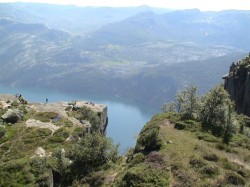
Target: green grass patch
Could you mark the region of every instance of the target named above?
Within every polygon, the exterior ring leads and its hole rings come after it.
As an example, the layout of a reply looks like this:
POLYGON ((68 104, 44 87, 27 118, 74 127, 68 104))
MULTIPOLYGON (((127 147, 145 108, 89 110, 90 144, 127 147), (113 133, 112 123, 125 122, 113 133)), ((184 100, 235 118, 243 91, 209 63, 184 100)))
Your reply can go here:
POLYGON ((157 120, 161 121, 167 119, 171 122, 174 123, 181 120, 181 115, 179 113, 173 112, 170 112, 166 113, 161 113, 156 115, 151 119, 153 120, 157 120))
POLYGON ((26 186, 28 187, 35 186, 35 182, 34 177, 30 172, 30 168, 26 160, 27 159, 20 159, 18 160, 13 160, 0 165, 0 186, 26 186))
POLYGON ((145 187, 158 186, 162 186, 166 187, 169 186, 168 175, 167 171, 164 169, 166 168, 162 169, 153 168, 148 165, 144 163, 140 164, 138 164, 134 167, 128 169, 125 174, 123 178, 120 186, 141 186, 145 187))
POLYGON ((1 138, 5 135, 6 131, 5 127, 4 126, 0 126, 0 138, 1 138))
POLYGON ((160 137, 159 138, 159 133, 160 127, 158 123, 157 124, 158 119, 156 120, 154 120, 156 118, 152 118, 154 119, 145 125, 139 135, 135 149, 135 153, 140 152, 147 152, 156 151, 160 149, 162 145, 162 141, 160 137))
POLYGON ((211 134, 204 132, 200 132, 202 131, 198 132, 197 131, 196 135, 199 140, 203 140, 209 142, 220 142, 221 140, 217 137, 211 134))
POLYGON ((0 139, 0 143, 2 143, 10 140, 16 135, 17 131, 17 125, 13 126, 14 125, 5 125, 5 129, 6 131, 4 135, 4 137, 3 135, 0 139))
POLYGON ((49 121, 57 117, 58 115, 57 113, 53 112, 37 112, 39 113, 35 113, 32 117, 37 120, 44 122, 51 122, 49 121))
POLYGON ((70 133, 69 133, 68 129, 64 128, 66 127, 62 127, 58 129, 53 133, 53 136, 56 136, 65 138, 65 139, 69 137, 70 133))

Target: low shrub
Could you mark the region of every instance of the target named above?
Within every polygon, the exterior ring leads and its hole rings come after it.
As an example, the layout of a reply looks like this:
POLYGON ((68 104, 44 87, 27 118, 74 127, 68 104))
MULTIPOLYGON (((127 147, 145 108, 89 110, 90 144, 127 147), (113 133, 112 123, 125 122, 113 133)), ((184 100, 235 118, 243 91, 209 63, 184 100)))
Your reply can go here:
POLYGON ((143 162, 144 162, 145 158, 145 155, 141 153, 136 153, 138 154, 134 154, 132 159, 129 164, 130 167, 140 163, 143 162))
POLYGON ((212 153, 208 153, 204 155, 203 156, 203 157, 205 160, 217 162, 218 160, 218 156, 216 154, 212 153))
POLYGON ((200 132, 196 134, 199 140, 203 140, 209 142, 219 142, 219 141, 218 137, 216 137, 210 134, 202 132, 200 132))
POLYGON ((94 187, 102 186, 103 183, 105 178, 105 173, 102 171, 98 171, 100 172, 93 172, 82 180, 82 182, 86 184, 86 183, 90 185, 91 186, 96 186, 94 187))
POLYGON ((171 165, 171 169, 172 171, 176 171, 182 168, 183 168, 183 163, 180 161, 176 161, 178 160, 174 161, 171 165))
POLYGON ((226 173, 224 181, 225 184, 233 185, 237 185, 244 186, 246 184, 246 180, 241 176, 236 173, 232 172, 228 172, 230 173, 226 173))
POLYGON ((126 172, 122 180, 122 185, 118 185, 121 186, 139 186, 147 187, 156 186, 169 186, 168 175, 166 170, 161 169, 149 167, 147 164, 143 163, 143 164, 136 165, 136 167, 129 168, 126 172))
POLYGON ((221 158, 222 163, 222 167, 228 170, 236 171, 241 169, 242 167, 238 164, 234 162, 230 162, 227 158, 223 158, 222 160, 221 158))
POLYGON ((217 143, 215 147, 220 150, 226 150, 226 148, 227 148, 225 144, 219 143, 217 143))
POLYGON ((211 177, 210 178, 215 176, 219 174, 219 170, 218 167, 211 165, 207 165, 201 168, 201 170, 202 174, 207 177, 211 177))
POLYGON ((0 138, 1 138, 5 135, 6 131, 5 127, 1 126, 0 127, 0 138))
POLYGON ((140 152, 145 152, 158 151, 160 148, 162 144, 162 142, 160 138, 159 137, 159 126, 155 124, 147 124, 142 130, 139 135, 135 149, 135 153, 140 152))
POLYGON ((16 100, 14 100, 11 104, 12 107, 16 107, 19 106, 19 102, 16 100))
POLYGON ((188 129, 189 128, 189 124, 187 124, 183 122, 179 121, 180 122, 176 122, 174 128, 179 129, 177 130, 181 130, 188 129))
POLYGON ((65 138, 64 138, 60 136, 53 136, 55 135, 52 136, 49 138, 48 139, 49 142, 52 143, 61 143, 65 141, 65 138))
POLYGON ((206 165, 206 164, 203 159, 200 158, 194 155, 194 156, 191 157, 189 163, 192 167, 196 168, 200 168, 206 165))
POLYGON ((197 130, 201 129, 201 124, 198 122, 194 120, 185 120, 185 123, 189 125, 189 128, 193 130, 197 130))
POLYGON ((150 153, 147 157, 147 162, 150 166, 158 168, 164 167, 165 163, 165 161, 163 156, 160 152, 152 151, 154 152, 150 152, 150 153))

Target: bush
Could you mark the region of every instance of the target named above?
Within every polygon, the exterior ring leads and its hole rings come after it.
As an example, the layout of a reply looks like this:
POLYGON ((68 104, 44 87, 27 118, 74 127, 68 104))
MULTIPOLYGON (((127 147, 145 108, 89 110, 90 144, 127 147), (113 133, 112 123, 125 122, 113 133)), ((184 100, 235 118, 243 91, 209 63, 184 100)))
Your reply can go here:
POLYGON ((219 141, 218 138, 210 134, 201 132, 196 134, 198 135, 197 136, 199 140, 203 140, 209 142, 218 142, 219 141))
POLYGON ((132 166, 133 166, 142 162, 144 162, 145 158, 145 155, 141 153, 136 153, 138 154, 134 154, 132 159, 129 165, 132 166))
POLYGON ((208 165, 204 166, 201 170, 202 174, 208 177, 214 177, 214 176, 219 174, 219 170, 218 167, 211 165, 208 165))
POLYGON ((209 154, 205 154, 203 157, 205 160, 217 162, 218 160, 218 156, 216 154, 212 153, 207 153, 209 154))
POLYGON ((91 186, 96 186, 94 187, 102 186, 103 183, 105 178, 105 172, 101 171, 97 172, 94 172, 89 175, 83 179, 83 183, 87 183, 91 186))
POLYGON ((165 161, 163 156, 160 152, 152 151, 154 152, 150 152, 150 153, 147 157, 147 163, 152 167, 161 168, 165 166, 165 161))
POLYGON ((179 121, 180 122, 176 122, 174 128, 179 129, 177 130, 182 130, 190 128, 189 127, 189 125, 183 122, 179 121))
POLYGON ((232 137, 235 132, 236 121, 235 118, 234 104, 230 99, 228 94, 224 89, 222 86, 217 86, 211 90, 203 97, 202 102, 202 103, 199 114, 202 125, 203 130, 207 131, 211 131, 214 135, 218 137, 222 137, 223 143, 228 144, 231 140, 232 137))
POLYGON ((82 170, 87 167, 92 167, 99 166, 108 162, 108 161, 112 161, 114 162, 117 160, 118 156, 118 146, 113 145, 111 139, 101 135, 100 133, 94 132, 91 134, 86 134, 77 145, 76 143, 72 149, 71 147, 70 153, 70 157, 73 161, 74 165, 82 170))
POLYGON ((119 186, 139 186, 143 187, 160 186, 169 186, 168 176, 167 171, 161 169, 149 167, 147 164, 143 163, 143 164, 136 165, 136 167, 129 168, 126 172, 122 180, 123 184, 119 186))
POLYGON ((6 131, 5 127, 1 126, 0 127, 0 138, 1 138, 5 135, 6 131))
POLYGON ((246 184, 246 180, 241 176, 233 172, 229 172, 231 173, 227 173, 225 176, 225 178, 224 183, 232 185, 239 185, 244 186, 246 184))
POLYGON ((135 153, 140 152, 145 152, 158 151, 160 148, 162 144, 162 142, 160 138, 159 137, 159 131, 160 127, 156 124, 148 123, 142 130, 139 135, 135 149, 135 153))
POLYGON ((206 164, 201 158, 194 156, 192 156, 189 162, 190 165, 195 168, 200 168, 206 165, 206 164))
POLYGON ((16 107, 19 106, 19 102, 16 100, 12 102, 11 105, 12 107, 16 107))
POLYGON ((63 137, 64 139, 68 138, 70 134, 66 128, 62 127, 58 129, 53 133, 53 136, 63 137))
POLYGON ((54 135, 50 137, 49 136, 48 141, 51 143, 61 143, 65 141, 65 138, 64 138, 60 136, 56 136, 54 135))
POLYGON ((81 121, 82 120, 86 120, 90 122, 91 126, 91 130, 96 132, 99 131, 101 123, 101 120, 97 113, 91 110, 92 109, 85 106, 81 108, 79 108, 81 109, 76 112, 78 113, 76 117, 76 118, 81 121))
POLYGON ((194 120, 186 120, 185 123, 188 124, 190 129, 192 129, 197 130, 201 128, 201 124, 198 122, 194 120))

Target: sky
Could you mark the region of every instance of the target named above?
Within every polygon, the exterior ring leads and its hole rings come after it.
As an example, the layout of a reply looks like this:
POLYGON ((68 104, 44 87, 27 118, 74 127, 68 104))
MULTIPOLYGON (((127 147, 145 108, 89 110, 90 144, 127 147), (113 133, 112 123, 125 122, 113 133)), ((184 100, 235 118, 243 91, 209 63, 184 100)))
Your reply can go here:
MULTIPOLYGON (((21 0, 18 2, 35 2, 55 4, 71 5, 84 6, 101 6, 120 7, 137 6, 146 5, 154 7, 161 7, 175 9, 188 9, 197 8, 204 11, 209 11, 207 10, 215 11, 231 9, 246 10, 250 10, 250 0, 21 0)), ((0 0, 0 3, 7 2, 17 2, 17 0, 0 0)))

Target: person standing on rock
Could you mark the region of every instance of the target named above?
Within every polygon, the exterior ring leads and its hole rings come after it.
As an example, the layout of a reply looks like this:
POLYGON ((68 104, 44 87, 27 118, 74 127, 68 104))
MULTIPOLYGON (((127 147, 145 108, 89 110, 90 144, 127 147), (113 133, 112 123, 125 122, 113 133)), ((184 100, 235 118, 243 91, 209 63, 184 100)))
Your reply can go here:
POLYGON ((48 103, 48 98, 46 98, 46 103, 48 103))

